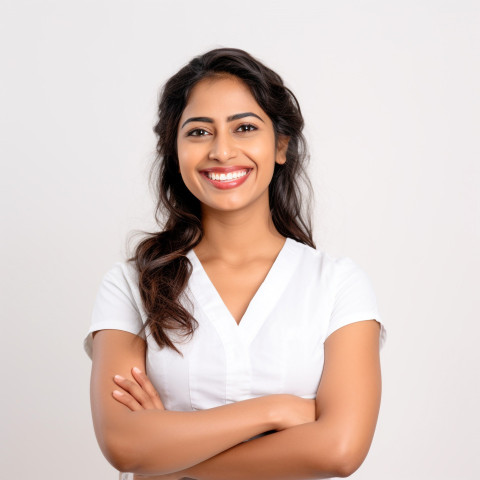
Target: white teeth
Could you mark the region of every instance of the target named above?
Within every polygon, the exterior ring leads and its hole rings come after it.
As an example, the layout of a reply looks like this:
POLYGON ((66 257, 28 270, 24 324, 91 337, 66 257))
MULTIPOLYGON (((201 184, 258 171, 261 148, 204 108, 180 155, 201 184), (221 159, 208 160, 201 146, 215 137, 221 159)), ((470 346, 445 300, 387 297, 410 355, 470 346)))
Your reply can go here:
POLYGON ((222 173, 220 174, 211 172, 207 172, 208 179, 209 178, 218 181, 227 181, 245 176, 248 172, 248 170, 244 169, 246 170, 241 170, 233 172, 230 172, 226 174, 222 173))

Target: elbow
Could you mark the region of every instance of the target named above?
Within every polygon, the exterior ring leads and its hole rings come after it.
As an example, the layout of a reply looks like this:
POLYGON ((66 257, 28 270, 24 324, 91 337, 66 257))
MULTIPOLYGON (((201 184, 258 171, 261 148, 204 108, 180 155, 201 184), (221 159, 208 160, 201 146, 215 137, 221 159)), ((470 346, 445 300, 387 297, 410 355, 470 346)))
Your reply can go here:
POLYGON ((359 465, 357 466, 356 467, 354 463, 351 463, 347 460, 336 465, 334 470, 335 472, 335 476, 341 478, 345 478, 350 476, 358 469, 359 465))
POLYGON ((314 460, 312 465, 315 471, 316 476, 323 479, 326 473, 332 477, 346 478, 352 475, 360 467, 364 460, 368 451, 365 447, 364 443, 354 441, 350 438, 343 437, 332 441, 331 437, 327 448, 323 449, 319 456, 318 448, 316 453, 312 452, 314 460))
POLYGON ((126 472, 139 473, 143 466, 145 459, 142 453, 142 444, 132 432, 127 432, 117 427, 110 429, 108 433, 106 432, 102 435, 97 437, 100 449, 108 462, 117 470, 121 472, 126 472))
POLYGON ((103 442, 99 442, 99 445, 104 456, 111 465, 117 470, 121 472, 134 472, 138 465, 138 458, 135 454, 132 443, 127 441, 116 435, 113 435, 109 438, 105 438, 103 442))
POLYGON ((113 467, 120 472, 126 472, 140 474, 150 475, 154 472, 158 474, 170 473, 172 471, 169 463, 165 457, 161 455, 155 455, 155 460, 153 465, 148 450, 148 449, 135 435, 121 434, 116 433, 108 436, 105 441, 100 443, 100 447, 104 456, 113 467))
POLYGON ((333 464, 332 469, 337 477, 344 478, 351 476, 361 465, 366 457, 366 453, 363 448, 356 444, 352 445, 347 442, 345 442, 338 447, 332 458, 333 464))

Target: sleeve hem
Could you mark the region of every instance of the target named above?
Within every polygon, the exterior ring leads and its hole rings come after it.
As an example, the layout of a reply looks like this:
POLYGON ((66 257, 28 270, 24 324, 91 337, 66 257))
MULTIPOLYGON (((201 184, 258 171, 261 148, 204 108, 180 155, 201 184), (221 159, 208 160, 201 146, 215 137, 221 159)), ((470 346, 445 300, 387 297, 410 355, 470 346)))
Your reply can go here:
POLYGON ((377 321, 380 325, 381 329, 380 334, 380 342, 379 346, 381 350, 385 343, 387 336, 387 332, 382 320, 378 312, 369 311, 371 312, 357 313, 345 316, 341 320, 330 326, 327 332, 325 339, 338 329, 344 326, 362 321, 373 320, 377 321))
MULTIPOLYGON (((90 359, 92 359, 92 349, 93 333, 97 331, 110 329, 111 330, 116 330, 125 331, 131 333, 135 335, 139 335, 139 330, 128 326, 119 326, 118 321, 113 320, 96 324, 90 328, 83 342, 84 351, 86 352, 90 359)), ((145 336, 142 331, 141 337, 145 340, 145 336)))

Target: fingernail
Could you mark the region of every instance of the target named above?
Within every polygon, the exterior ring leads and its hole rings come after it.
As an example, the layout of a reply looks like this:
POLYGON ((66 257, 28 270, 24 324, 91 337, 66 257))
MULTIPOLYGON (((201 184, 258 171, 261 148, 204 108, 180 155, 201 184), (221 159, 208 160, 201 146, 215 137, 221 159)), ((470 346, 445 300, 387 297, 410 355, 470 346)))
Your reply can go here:
POLYGON ((121 396, 123 395, 123 392, 116 390, 114 390, 113 393, 114 395, 121 396))
POLYGON ((116 375, 114 376, 115 380, 120 381, 125 380, 123 379, 125 378, 120 375, 116 375))
POLYGON ((133 367, 133 371, 138 374, 142 373, 141 372, 141 370, 137 367, 133 367))

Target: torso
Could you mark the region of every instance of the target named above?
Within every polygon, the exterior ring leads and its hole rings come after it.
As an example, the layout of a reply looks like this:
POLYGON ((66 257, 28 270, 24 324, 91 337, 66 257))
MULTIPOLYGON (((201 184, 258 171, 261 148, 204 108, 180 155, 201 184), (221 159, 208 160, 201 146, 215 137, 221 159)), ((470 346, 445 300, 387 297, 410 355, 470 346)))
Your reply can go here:
POLYGON ((285 238, 282 237, 277 239, 269 255, 261 256, 244 263, 232 265, 218 257, 202 253, 203 249, 197 247, 195 252, 211 282, 215 288, 229 311, 239 325, 252 299, 267 276, 278 255, 285 243, 285 238))
POLYGON ((239 266, 233 266, 227 265, 219 260, 202 261, 203 267, 215 288, 237 323, 239 324, 250 302, 267 275, 276 258, 271 259, 261 259, 239 266))

